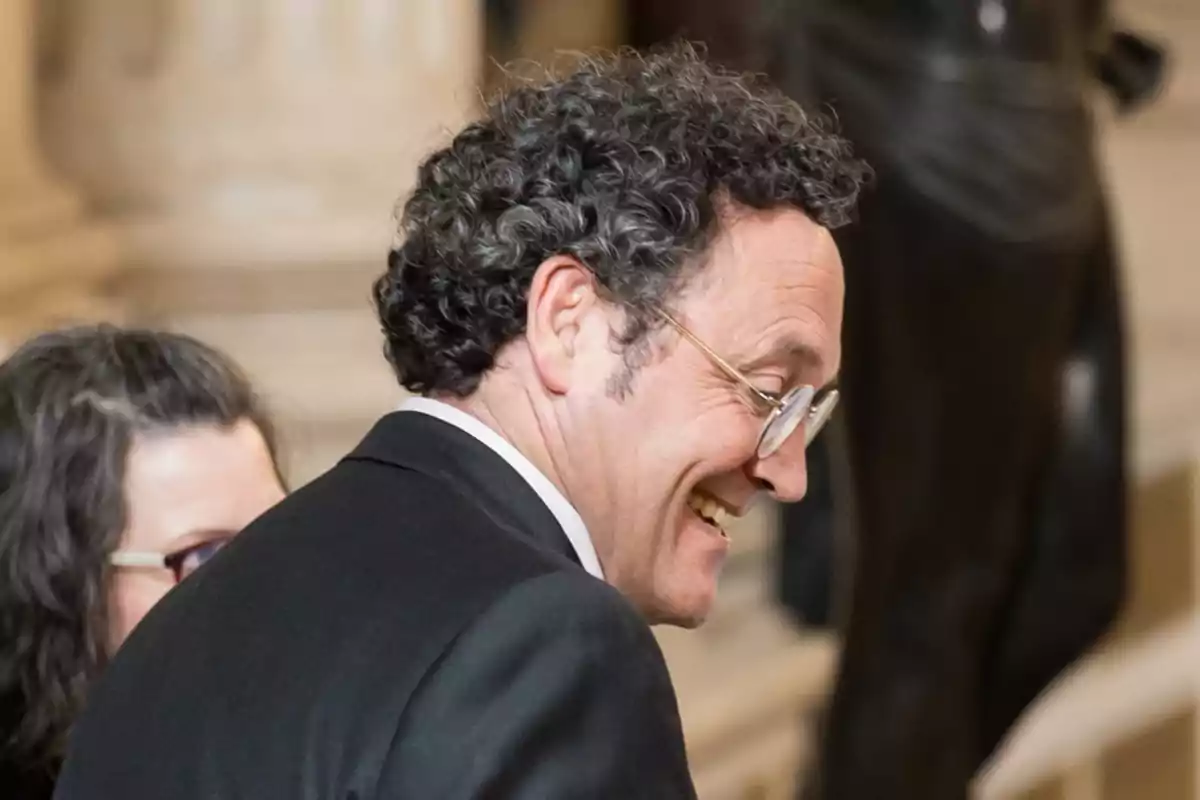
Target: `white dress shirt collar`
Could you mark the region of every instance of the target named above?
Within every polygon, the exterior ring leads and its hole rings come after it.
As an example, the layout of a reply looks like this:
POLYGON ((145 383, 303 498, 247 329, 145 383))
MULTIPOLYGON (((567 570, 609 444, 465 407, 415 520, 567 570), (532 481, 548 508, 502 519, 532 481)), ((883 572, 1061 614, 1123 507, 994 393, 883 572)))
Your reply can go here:
POLYGON ((545 504, 559 523, 584 569, 596 578, 603 580, 604 576, 590 535, 580 515, 558 488, 525 456, 514 446, 494 430, 477 418, 449 404, 426 397, 411 397, 399 406, 399 410, 420 412, 437 418, 466 432, 497 453, 526 481, 545 504))

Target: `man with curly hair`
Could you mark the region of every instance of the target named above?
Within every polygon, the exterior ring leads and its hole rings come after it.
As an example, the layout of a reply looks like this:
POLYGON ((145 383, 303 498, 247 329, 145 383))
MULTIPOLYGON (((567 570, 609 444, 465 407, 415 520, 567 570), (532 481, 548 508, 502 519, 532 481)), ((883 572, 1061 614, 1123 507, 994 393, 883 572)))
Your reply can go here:
POLYGON ((340 465, 269 512, 155 610, 127 643, 79 726, 57 798, 561 798, 693 798, 674 692, 648 623, 699 625, 710 609, 729 542, 722 527, 762 492, 792 502, 805 492, 804 449, 833 408, 843 289, 841 262, 828 229, 847 221, 866 170, 826 122, 756 81, 712 68, 684 46, 645 59, 631 53, 586 60, 572 74, 516 87, 423 163, 375 298, 391 365, 414 399, 381 421, 340 465))

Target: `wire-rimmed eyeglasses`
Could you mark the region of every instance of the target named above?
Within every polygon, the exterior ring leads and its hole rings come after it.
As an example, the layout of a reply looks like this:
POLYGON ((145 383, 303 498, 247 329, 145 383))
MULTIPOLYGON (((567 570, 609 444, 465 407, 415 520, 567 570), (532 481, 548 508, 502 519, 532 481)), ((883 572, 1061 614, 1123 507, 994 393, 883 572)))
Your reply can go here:
POLYGON ((836 389, 828 389, 818 398, 816 388, 810 385, 798 385, 778 398, 760 390, 740 371, 727 362, 687 328, 662 308, 657 312, 674 328, 710 359, 723 373, 746 389, 767 414, 757 447, 757 458, 764 459, 776 453, 801 424, 805 430, 805 448, 809 445, 828 421, 838 403, 839 393, 836 389))

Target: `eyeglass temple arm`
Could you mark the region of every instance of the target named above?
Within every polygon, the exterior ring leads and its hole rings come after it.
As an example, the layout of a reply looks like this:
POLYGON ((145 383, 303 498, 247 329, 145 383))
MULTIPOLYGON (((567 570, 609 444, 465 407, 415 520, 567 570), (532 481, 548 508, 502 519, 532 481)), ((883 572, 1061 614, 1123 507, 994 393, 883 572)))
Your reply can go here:
POLYGON ((742 373, 727 362, 688 329, 662 308, 656 308, 660 316, 708 357, 729 377, 742 385, 767 405, 777 410, 781 409, 782 405, 780 401, 765 394, 751 383, 742 373))
POLYGON ((117 550, 110 555, 109 561, 112 565, 122 567, 146 567, 163 568, 167 567, 165 558, 162 554, 145 551, 117 550))

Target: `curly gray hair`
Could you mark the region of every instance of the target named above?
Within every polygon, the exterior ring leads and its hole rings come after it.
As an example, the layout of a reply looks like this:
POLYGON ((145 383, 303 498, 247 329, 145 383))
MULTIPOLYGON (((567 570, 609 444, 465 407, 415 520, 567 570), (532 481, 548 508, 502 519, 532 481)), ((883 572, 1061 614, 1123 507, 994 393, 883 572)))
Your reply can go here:
POLYGON ((724 71, 706 63, 692 46, 678 45, 645 58, 630 51, 587 59, 567 77, 523 85, 493 101, 484 115, 421 165, 415 190, 404 205, 399 227, 400 244, 390 252, 387 272, 375 283, 374 296, 389 359, 402 384, 412 392, 469 395, 492 365, 499 349, 524 331, 527 290, 538 265, 553 255, 571 255, 589 268, 609 295, 626 309, 628 321, 619 344, 632 345, 660 322, 651 309, 682 284, 687 266, 697 264, 716 233, 721 201, 757 209, 792 206, 831 229, 847 222, 869 170, 825 117, 810 113, 755 78, 724 71))

